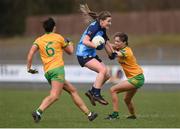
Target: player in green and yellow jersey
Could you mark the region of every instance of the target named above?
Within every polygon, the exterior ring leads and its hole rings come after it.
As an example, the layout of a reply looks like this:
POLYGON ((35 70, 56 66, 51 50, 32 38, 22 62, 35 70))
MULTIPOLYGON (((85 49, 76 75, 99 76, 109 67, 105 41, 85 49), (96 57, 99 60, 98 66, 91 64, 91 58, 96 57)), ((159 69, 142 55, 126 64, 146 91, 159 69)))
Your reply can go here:
POLYGON ((144 82, 144 77, 142 68, 137 64, 136 59, 131 49, 128 45, 128 38, 127 34, 118 32, 118 33, 115 34, 114 38, 115 42, 113 45, 113 47, 115 51, 117 54, 118 61, 119 63, 122 67, 124 71, 127 78, 128 79, 110 88, 111 95, 112 97, 113 109, 113 113, 109 115, 106 119, 112 120, 113 119, 118 119, 119 113, 118 100, 118 96, 117 94, 122 92, 126 92, 125 97, 124 95, 124 100, 128 108, 130 114, 131 115, 126 118, 131 119, 136 119, 136 116, 134 106, 132 100, 133 97, 136 93, 139 88, 143 86, 144 82))
POLYGON ((42 36, 36 39, 31 48, 28 54, 27 61, 27 71, 30 73, 34 74, 38 72, 37 70, 31 69, 32 61, 34 55, 39 49, 41 59, 44 67, 45 75, 46 78, 51 86, 50 95, 45 98, 44 99, 37 110, 32 113, 33 118, 35 122, 39 122, 41 120, 41 116, 44 111, 59 98, 59 95, 63 89, 68 92, 71 96, 74 102, 87 116, 90 121, 94 120, 97 116, 97 113, 91 112, 89 110, 86 106, 82 99, 80 97, 75 87, 69 82, 65 79, 64 65, 63 56, 63 49, 67 54, 72 54, 74 49, 72 44, 69 40, 65 40, 62 36, 54 32, 56 28, 54 20, 51 17, 43 22, 43 27, 46 33, 42 36))

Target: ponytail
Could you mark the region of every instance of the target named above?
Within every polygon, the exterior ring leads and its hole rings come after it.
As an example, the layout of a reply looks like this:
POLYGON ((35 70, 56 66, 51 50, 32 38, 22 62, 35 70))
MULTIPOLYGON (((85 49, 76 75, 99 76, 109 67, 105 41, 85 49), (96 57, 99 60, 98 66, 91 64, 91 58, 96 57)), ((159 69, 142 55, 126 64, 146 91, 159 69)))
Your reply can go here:
POLYGON ((82 12, 86 23, 92 22, 92 21, 97 19, 98 17, 97 13, 90 10, 87 4, 80 4, 80 11, 82 12))
POLYGON ((84 18, 86 23, 89 23, 95 20, 100 21, 100 20, 104 20, 108 17, 111 17, 111 13, 107 11, 103 11, 98 14, 97 13, 90 10, 87 4, 80 4, 80 9, 83 14, 84 18))

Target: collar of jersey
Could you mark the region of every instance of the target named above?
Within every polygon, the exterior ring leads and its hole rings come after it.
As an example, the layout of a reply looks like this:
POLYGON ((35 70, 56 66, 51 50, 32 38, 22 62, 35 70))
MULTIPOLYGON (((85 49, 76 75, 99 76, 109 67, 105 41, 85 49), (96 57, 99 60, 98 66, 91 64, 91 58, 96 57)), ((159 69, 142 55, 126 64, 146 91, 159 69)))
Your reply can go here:
POLYGON ((44 34, 50 34, 54 32, 52 32, 47 32, 44 34))

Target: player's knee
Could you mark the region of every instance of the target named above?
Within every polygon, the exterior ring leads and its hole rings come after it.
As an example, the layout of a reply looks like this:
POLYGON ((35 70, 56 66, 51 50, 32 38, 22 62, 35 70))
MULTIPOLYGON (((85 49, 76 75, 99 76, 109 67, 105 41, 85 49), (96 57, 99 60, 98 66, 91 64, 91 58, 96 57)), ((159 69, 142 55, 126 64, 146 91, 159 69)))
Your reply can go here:
POLYGON ((51 99, 54 101, 57 101, 59 99, 59 95, 51 95, 51 99))
POLYGON ((105 75, 107 74, 107 68, 105 67, 101 67, 103 68, 99 69, 99 73, 103 73, 101 74, 105 75))
POLYGON ((106 80, 110 79, 111 76, 110 75, 108 71, 106 74, 106 80))
POLYGON ((127 97, 125 97, 124 100, 125 103, 128 104, 129 104, 131 100, 127 97))
POLYGON ((112 87, 111 86, 110 91, 111 94, 116 93, 115 89, 112 87))

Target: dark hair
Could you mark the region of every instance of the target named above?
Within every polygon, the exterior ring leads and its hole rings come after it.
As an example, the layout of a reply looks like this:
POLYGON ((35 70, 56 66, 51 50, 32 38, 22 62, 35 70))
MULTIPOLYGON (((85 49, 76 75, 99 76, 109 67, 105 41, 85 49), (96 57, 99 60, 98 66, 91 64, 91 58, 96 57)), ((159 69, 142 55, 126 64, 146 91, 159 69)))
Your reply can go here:
POLYGON ((127 46, 128 44, 128 35, 126 33, 120 32, 118 32, 114 34, 114 39, 115 37, 119 37, 119 38, 121 41, 126 43, 127 46))
POLYGON ((55 25, 56 25, 54 19, 53 18, 49 18, 43 22, 43 27, 46 33, 47 32, 52 32, 55 25))
POLYGON ((84 18, 85 16, 85 22, 90 22, 94 20, 100 21, 101 20, 106 20, 107 17, 111 17, 111 13, 107 11, 103 11, 99 13, 99 14, 90 10, 87 4, 81 4, 80 7, 81 13, 82 11, 84 18))

